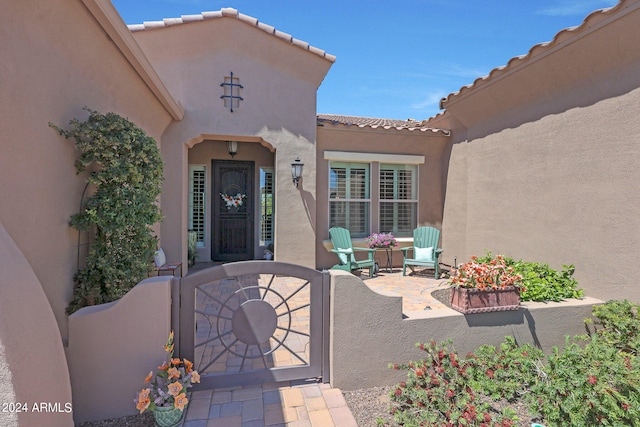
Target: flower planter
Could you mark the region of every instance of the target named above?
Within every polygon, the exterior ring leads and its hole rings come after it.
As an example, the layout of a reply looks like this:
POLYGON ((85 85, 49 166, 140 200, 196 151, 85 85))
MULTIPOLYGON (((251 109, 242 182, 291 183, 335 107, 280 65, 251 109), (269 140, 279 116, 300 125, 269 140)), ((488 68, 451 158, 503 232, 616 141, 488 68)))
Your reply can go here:
MULTIPOLYGON (((162 427, 173 427, 177 426, 180 422, 184 413, 185 412, 181 410, 172 406, 170 407, 157 407, 153 412, 155 420, 157 426, 162 427)), ((186 405, 185 410, 186 412, 186 405)))
POLYGON ((451 308, 452 308, 464 314, 480 313, 500 311, 518 310, 520 307, 520 289, 514 286, 510 286, 505 288, 483 290, 472 288, 452 287, 450 295, 451 308))

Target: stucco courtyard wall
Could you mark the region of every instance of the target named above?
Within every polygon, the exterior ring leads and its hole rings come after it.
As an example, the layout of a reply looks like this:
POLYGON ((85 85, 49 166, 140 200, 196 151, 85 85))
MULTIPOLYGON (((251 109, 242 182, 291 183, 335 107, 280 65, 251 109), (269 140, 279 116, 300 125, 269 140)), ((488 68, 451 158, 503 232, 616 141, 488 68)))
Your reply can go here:
POLYGON ((232 9, 223 9, 217 18, 134 32, 134 36, 172 92, 179 98, 187 113, 184 120, 172 124, 162 136, 162 150, 166 168, 163 196, 165 219, 162 226, 163 244, 171 255, 186 260, 188 149, 203 141, 214 140, 220 141, 233 140, 240 141, 238 151, 246 150, 245 143, 259 143, 274 151, 275 193, 275 252, 277 260, 315 267, 315 246, 309 243, 315 241, 316 205, 315 170, 316 148, 316 91, 335 58, 320 51, 302 47, 257 27, 257 20, 237 13, 232 9), (238 94, 244 99, 232 111, 222 100, 223 88, 219 85, 232 73, 243 87, 238 94), (291 181, 291 164, 298 156, 305 165, 301 184, 297 189, 291 181))
POLYGON ((55 318, 41 285, 25 257, 0 222, 0 315, 0 405, 19 404, 19 407, 3 406, 0 411, 0 426, 73 426, 72 412, 73 408, 70 380, 63 347, 55 318), (51 404, 55 410, 38 412, 33 407, 40 408, 40 403, 51 404), (25 309, 25 303, 29 303, 29 308, 25 309))
POLYGON ((566 337, 584 333, 584 319, 590 317, 593 305, 603 302, 593 298, 556 303, 523 303, 523 309, 517 311, 499 312, 464 315, 447 307, 436 310, 404 313, 409 317, 403 319, 402 297, 391 293, 383 294, 372 291, 363 281, 352 275, 341 271, 331 271, 331 287, 330 378, 333 386, 345 390, 385 385, 392 385, 406 378, 406 372, 389 369, 389 363, 404 363, 422 358, 425 354, 414 346, 419 342, 452 340, 454 347, 462 356, 484 344, 498 345, 508 336, 514 336, 519 344, 530 343, 538 346, 548 353, 555 346, 564 347, 566 337))
POLYGON ((447 110, 434 124, 449 121, 454 135, 449 161, 443 224, 444 260, 450 262, 455 254, 459 262, 489 250, 518 258, 548 263, 556 269, 567 263, 576 265, 575 276, 588 295, 601 299, 626 298, 640 302, 640 288, 634 275, 628 273, 640 252, 640 193, 637 188, 640 177, 640 122, 636 119, 640 114, 640 29, 637 24, 640 14, 638 3, 624 2, 615 15, 605 14, 599 19, 588 20, 587 25, 571 32, 563 32, 550 46, 534 48, 528 57, 514 61, 504 69, 453 96, 445 103, 447 110))
MULTIPOLYGON (((76 175, 74 163, 79 154, 72 141, 64 139, 48 126, 49 122, 64 128, 72 118, 85 119, 88 115, 84 106, 103 112, 113 111, 132 120, 151 135, 159 138, 171 117, 111 40, 81 0, 0 1, 0 16, 9 17, 0 28, 0 54, 3 63, 0 81, 0 123, 2 153, 0 159, 0 220, 27 259, 40 282, 49 301, 63 337, 67 337, 67 321, 65 309, 71 298, 74 274, 78 267, 78 234, 69 225, 70 216, 78 211, 85 182, 84 175, 76 175)), ((28 310, 29 300, 20 302, 28 310)))
POLYGON ((69 342, 67 353, 73 393, 73 417, 76 423, 121 417, 138 413, 133 402, 137 392, 143 389, 145 377, 149 371, 154 371, 169 357, 163 349, 171 329, 171 293, 172 279, 169 275, 145 279, 119 300, 111 303, 83 308, 69 317, 69 342))

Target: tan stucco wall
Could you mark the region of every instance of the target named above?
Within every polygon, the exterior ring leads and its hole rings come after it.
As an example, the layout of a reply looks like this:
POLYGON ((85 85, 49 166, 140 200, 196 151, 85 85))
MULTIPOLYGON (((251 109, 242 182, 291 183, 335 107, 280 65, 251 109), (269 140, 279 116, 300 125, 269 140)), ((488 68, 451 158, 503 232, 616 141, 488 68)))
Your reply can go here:
POLYGON ((71 388, 65 355, 53 312, 38 280, 27 260, 0 222, 0 315, 0 405, 20 403, 19 412, 10 406, 2 406, 0 413, 0 426, 45 426, 73 426, 71 388), (40 403, 51 403, 57 410, 49 412, 34 412, 33 404, 39 408, 40 403))
POLYGON ((454 99, 444 115, 434 125, 452 119, 454 137, 449 164, 443 225, 444 260, 450 262, 455 254, 460 262, 489 250, 518 258, 548 263, 556 269, 567 263, 576 265, 575 276, 588 295, 602 299, 621 298, 640 300, 640 287, 627 271, 640 251, 640 194, 636 186, 640 179, 639 163, 640 111, 640 57, 636 46, 640 43, 639 10, 635 4, 632 12, 608 23, 607 27, 586 31, 570 43, 560 44, 532 59, 530 63, 507 73, 454 99))
POLYGON ((387 367, 391 363, 402 363, 423 358, 424 354, 414 344, 432 341, 441 342, 450 339, 459 354, 464 355, 482 345, 499 345, 506 336, 514 336, 520 344, 531 343, 549 353, 554 346, 564 347, 566 337, 584 333, 584 319, 590 317, 593 305, 603 302, 596 299, 572 300, 561 303, 523 303, 522 310, 464 315, 447 307, 431 311, 407 312, 408 318, 403 319, 402 297, 391 293, 381 294, 373 291, 357 277, 342 271, 331 271, 331 282, 330 381, 334 387, 349 390, 385 385, 392 385, 406 378, 406 371, 396 371, 387 367))
POLYGON ((144 379, 149 371, 154 371, 168 358, 164 348, 171 329, 171 276, 162 276, 145 279, 119 300, 111 303, 83 308, 69 317, 69 345, 67 349, 74 407, 73 417, 76 423, 121 417, 138 413, 133 402, 137 394, 144 386, 144 379))
POLYGON ((75 174, 74 161, 78 155, 72 142, 64 139, 48 126, 48 121, 64 128, 73 117, 85 118, 84 105, 103 112, 113 111, 131 119, 153 136, 159 137, 171 118, 127 62, 80 0, 59 0, 43 1, 22 0, 0 2, 0 16, 9 17, 0 28, 0 54, 3 63, 0 84, 0 122, 2 154, 0 162, 0 220, 30 263, 48 298, 63 336, 67 335, 65 309, 70 299, 73 285, 73 276, 77 269, 77 233, 68 226, 70 215, 78 211, 85 178, 75 174))
POLYGON ((162 151, 167 167, 163 192, 164 221, 162 227, 163 245, 170 252, 186 261, 188 148, 205 140, 243 140, 259 138, 275 149, 275 185, 276 235, 275 250, 278 260, 315 266, 315 247, 307 243, 315 239, 316 191, 314 178, 316 153, 316 91, 332 62, 292 45, 232 17, 216 19, 173 26, 161 29, 135 32, 135 37, 172 92, 176 94, 186 111, 185 119, 169 127, 162 137, 162 151), (232 112, 223 105, 221 84, 231 71, 241 80, 243 102, 232 112), (297 156, 305 163, 303 182, 297 190, 291 182, 290 164, 297 156))
MULTIPOLYGON (((418 164, 418 226, 429 225, 437 228, 441 228, 444 203, 444 186, 446 170, 442 160, 447 149, 449 137, 431 132, 426 133, 419 131, 376 130, 369 128, 363 128, 325 125, 318 127, 318 151, 316 163, 317 209, 317 236, 316 240, 317 268, 332 267, 337 261, 336 255, 327 251, 325 243, 329 238, 329 172, 330 160, 325 159, 324 151, 344 151, 348 152, 424 156, 424 163, 418 164)), ((378 230, 378 206, 379 200, 377 188, 371 188, 372 198, 371 232, 380 232, 389 230, 378 230)), ((393 255, 394 265, 402 265, 402 254, 398 252, 393 255)), ((375 167, 370 172, 379 171, 379 161, 375 167)))

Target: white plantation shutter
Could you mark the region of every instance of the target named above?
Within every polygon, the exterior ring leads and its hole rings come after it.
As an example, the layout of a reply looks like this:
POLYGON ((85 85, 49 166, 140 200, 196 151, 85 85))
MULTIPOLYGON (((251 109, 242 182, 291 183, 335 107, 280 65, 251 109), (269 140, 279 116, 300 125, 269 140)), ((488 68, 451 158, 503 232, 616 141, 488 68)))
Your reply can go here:
POLYGON ((189 186, 188 217, 188 224, 189 230, 195 231, 197 236, 197 246, 202 248, 205 244, 206 204, 205 203, 206 179, 206 167, 203 165, 190 165, 189 170, 189 186))
POLYGON ((332 162, 330 168, 329 198, 330 218, 330 227, 343 227, 348 229, 353 237, 363 237, 369 234, 370 212, 370 165, 366 163, 348 163, 332 162))
POLYGON ((273 221, 274 199, 273 173, 272 169, 261 168, 260 173, 260 245, 264 246, 273 243, 273 221))
POLYGON ((379 230, 382 232, 390 232, 397 236, 411 236, 413 230, 417 225, 417 210, 418 202, 417 179, 417 166, 411 165, 380 164, 380 219, 379 230))

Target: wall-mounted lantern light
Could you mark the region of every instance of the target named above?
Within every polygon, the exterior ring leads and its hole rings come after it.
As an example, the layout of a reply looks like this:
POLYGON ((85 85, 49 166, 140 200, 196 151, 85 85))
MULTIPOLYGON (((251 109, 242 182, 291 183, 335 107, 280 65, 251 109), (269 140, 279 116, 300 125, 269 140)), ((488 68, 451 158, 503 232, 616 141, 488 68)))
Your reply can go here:
POLYGON ((302 174, 304 164, 301 162, 299 158, 296 158, 294 162, 291 165, 291 170, 293 182, 297 188, 302 174))
POLYGON ((232 158, 237 154, 238 142, 236 141, 227 141, 227 145, 228 153, 230 154, 232 158))

